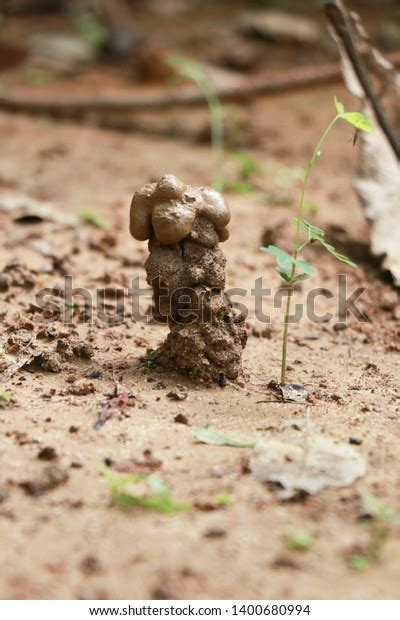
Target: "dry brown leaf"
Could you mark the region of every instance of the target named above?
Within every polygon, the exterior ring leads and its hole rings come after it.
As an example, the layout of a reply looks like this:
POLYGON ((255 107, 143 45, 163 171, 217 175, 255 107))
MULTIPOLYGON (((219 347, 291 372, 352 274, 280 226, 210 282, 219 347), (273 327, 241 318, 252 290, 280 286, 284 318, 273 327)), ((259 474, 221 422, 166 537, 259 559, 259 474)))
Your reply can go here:
MULTIPOLYGON (((400 170, 399 161, 385 134, 376 121, 374 133, 361 133, 361 154, 353 184, 363 205, 366 216, 370 224, 371 248, 373 254, 383 258, 383 267, 390 271, 396 285, 400 287, 400 170)), ((400 74, 392 64, 382 56, 378 50, 372 45, 359 17, 354 13, 348 13, 342 3, 337 1, 340 10, 345 12, 350 23, 357 50, 368 72, 368 78, 389 124, 399 140, 400 130, 400 74)), ((374 118, 372 107, 354 70, 349 55, 341 38, 332 26, 331 33, 338 46, 341 58, 343 75, 346 86, 352 93, 364 101, 365 115, 374 118)))
POLYGON ((310 494, 317 494, 327 487, 338 487, 349 486, 357 479, 366 474, 367 464, 365 458, 349 445, 336 443, 331 439, 315 432, 309 433, 307 431, 300 433, 289 429, 270 439, 257 443, 254 450, 254 454, 250 460, 250 470, 258 481, 279 484, 283 490, 277 494, 283 499, 289 499, 301 491, 310 494))

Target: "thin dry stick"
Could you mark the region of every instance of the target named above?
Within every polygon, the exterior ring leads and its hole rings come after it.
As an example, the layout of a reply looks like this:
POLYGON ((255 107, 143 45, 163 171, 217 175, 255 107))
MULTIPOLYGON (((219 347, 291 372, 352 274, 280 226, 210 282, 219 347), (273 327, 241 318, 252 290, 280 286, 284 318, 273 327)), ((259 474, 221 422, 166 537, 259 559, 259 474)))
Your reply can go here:
MULTIPOLYGON (((157 110, 180 106, 200 105, 204 104, 204 97, 197 89, 189 87, 165 91, 165 87, 138 92, 115 91, 97 95, 66 96, 65 92, 54 94, 50 92, 38 93, 28 89, 18 88, 0 91, 0 109, 33 114, 47 114, 60 117, 79 118, 84 114, 89 112, 110 113, 157 110)), ((216 88, 216 94, 222 101, 242 101, 258 95, 273 94, 318 86, 339 81, 342 74, 338 63, 328 63, 315 68, 315 66, 285 71, 274 77, 270 72, 246 79, 240 79, 235 85, 223 88, 216 88)), ((400 51, 387 56, 395 64, 400 65, 400 51)))
POLYGON ((325 10, 328 19, 337 36, 342 43, 347 53, 350 62, 364 92, 366 98, 371 105, 378 123, 386 136, 397 158, 400 159, 400 141, 398 137, 388 121, 384 112, 374 92, 363 61, 361 56, 357 48, 356 39, 350 16, 343 4, 340 0, 334 0, 326 3, 325 10))

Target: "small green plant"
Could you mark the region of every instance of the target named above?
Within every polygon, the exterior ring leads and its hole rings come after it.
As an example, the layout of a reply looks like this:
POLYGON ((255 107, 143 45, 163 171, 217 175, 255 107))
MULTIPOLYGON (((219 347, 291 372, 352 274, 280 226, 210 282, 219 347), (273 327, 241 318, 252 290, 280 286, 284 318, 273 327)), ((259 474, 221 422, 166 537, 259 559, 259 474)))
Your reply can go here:
POLYGON ((222 493, 218 493, 215 497, 215 501, 221 506, 225 506, 229 505, 232 501, 232 496, 233 495, 228 492, 220 492, 222 493))
POLYGON ((378 562, 381 559, 383 547, 390 535, 393 525, 399 523, 399 518, 395 511, 386 505, 380 500, 372 495, 365 495, 362 499, 362 515, 357 522, 368 529, 368 541, 364 548, 361 552, 351 555, 348 560, 348 565, 355 570, 363 571, 369 568, 371 564, 378 562))
POLYGON ((95 16, 89 13, 82 14, 77 21, 77 26, 81 35, 93 48, 98 49, 102 47, 106 43, 109 36, 107 29, 95 18, 95 16))
POLYGON ((10 403, 12 396, 12 392, 8 390, 0 390, 0 404, 10 403))
POLYGON ((343 104, 335 98, 336 114, 322 135, 309 161, 305 174, 296 217, 296 230, 294 250, 292 255, 275 246, 262 247, 261 250, 275 257, 277 264, 276 270, 283 280, 287 288, 287 298, 284 319, 281 366, 281 385, 285 385, 286 381, 288 334, 292 299, 296 283, 307 279, 315 274, 315 269, 310 263, 299 258, 305 247, 311 243, 319 243, 328 252, 338 260, 351 267, 357 267, 350 259, 336 251, 334 247, 325 240, 325 233, 322 229, 312 225, 303 218, 305 199, 311 173, 321 155, 321 148, 326 138, 337 121, 344 120, 352 125, 358 130, 369 132, 373 131, 372 123, 360 112, 346 112, 343 104))
POLYGON ((107 228, 107 223, 103 217, 99 214, 89 209, 81 209, 78 213, 79 218, 83 221, 96 227, 97 228, 103 229, 107 228))
POLYGON ((204 96, 209 109, 211 121, 211 144, 214 162, 214 170, 213 187, 218 191, 222 190, 223 186, 224 142, 224 112, 223 107, 216 93, 212 83, 199 63, 177 54, 171 54, 168 58, 167 62, 183 79, 187 79, 195 83, 204 96))
POLYGON ((254 184, 254 179, 264 173, 262 168, 246 151, 235 151, 232 155, 236 162, 238 167, 237 172, 237 178, 234 180, 225 180, 223 184, 223 189, 225 190, 243 194, 252 192, 255 189, 254 184))
POLYGON ((124 507, 140 506, 147 509, 159 511, 168 514, 172 514, 184 510, 188 510, 192 507, 190 503, 180 503, 174 502, 171 498, 169 489, 161 479, 154 475, 149 476, 140 474, 117 474, 107 467, 101 469, 101 473, 108 483, 111 495, 111 501, 113 505, 124 507), (139 483, 144 483, 147 488, 147 492, 141 495, 137 495, 130 492, 128 488, 139 483))
POLYGON ((312 548, 314 541, 312 532, 309 530, 290 530, 284 534, 284 540, 287 550, 304 551, 309 550, 312 548))

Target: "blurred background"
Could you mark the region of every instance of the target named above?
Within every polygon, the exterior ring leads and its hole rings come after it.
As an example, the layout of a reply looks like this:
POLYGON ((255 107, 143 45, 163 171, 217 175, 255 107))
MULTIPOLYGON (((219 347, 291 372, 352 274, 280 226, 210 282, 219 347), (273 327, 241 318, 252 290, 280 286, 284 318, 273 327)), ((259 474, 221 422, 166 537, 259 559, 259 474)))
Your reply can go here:
MULTIPOLYGON (((326 32, 322 0, 193 0, 2 0, 0 10, 0 91, 18 87, 19 101, 41 92, 70 98, 73 94, 97 97, 110 90, 133 94, 140 91, 154 93, 156 88, 174 86, 174 72, 167 60, 173 52, 203 62, 215 86, 221 89, 240 88, 242 76, 263 76, 264 82, 283 69, 314 68, 337 60, 337 48, 326 32)), ((400 48, 400 0, 351 0, 346 4, 360 13, 370 33, 383 52, 392 53, 400 48)))

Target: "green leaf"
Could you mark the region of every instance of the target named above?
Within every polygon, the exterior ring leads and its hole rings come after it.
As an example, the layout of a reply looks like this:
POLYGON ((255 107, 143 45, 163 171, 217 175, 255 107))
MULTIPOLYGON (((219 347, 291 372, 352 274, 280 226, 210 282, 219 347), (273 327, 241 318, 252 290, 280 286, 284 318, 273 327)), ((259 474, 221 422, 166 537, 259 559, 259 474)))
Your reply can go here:
POLYGON ((298 281, 304 281, 310 278, 312 274, 302 273, 297 275, 292 279, 292 283, 294 283, 298 281))
POLYGON ((277 267, 276 270, 278 273, 287 284, 291 283, 293 279, 291 274, 292 273, 280 267, 277 267))
POLYGON ((117 491, 127 486, 143 481, 147 477, 142 474, 117 474, 107 467, 103 466, 100 471, 101 475, 106 479, 109 485, 111 491, 117 491))
POLYGON ((345 120, 356 128, 361 130, 367 133, 371 133, 374 129, 372 124, 370 120, 363 114, 358 112, 349 112, 339 115, 344 120, 345 120))
POLYGON ((178 503, 174 502, 168 498, 160 497, 156 497, 138 496, 121 492, 113 497, 113 504, 124 507, 137 506, 152 510, 156 510, 168 514, 172 514, 181 511, 188 510, 191 508, 191 504, 187 503, 178 503))
POLYGON ((277 259, 278 265, 286 271, 290 270, 293 264, 293 258, 285 251, 275 246, 271 245, 267 247, 260 247, 261 251, 273 255, 277 259))
POLYGON ((302 228, 307 234, 310 241, 316 241, 320 243, 326 250, 338 260, 344 263, 353 268, 357 268, 357 265, 347 257, 336 250, 334 246, 325 241, 325 233, 322 229, 312 225, 303 218, 300 222, 302 228))
POLYGON ((237 159, 240 164, 240 170, 239 172, 242 179, 248 180, 251 175, 256 174, 260 174, 263 172, 262 168, 249 154, 244 151, 238 151, 233 154, 233 158, 237 159))
POLYGON ((353 268, 357 268, 357 265, 347 257, 344 255, 338 252, 333 246, 322 239, 318 239, 318 240, 325 249, 333 256, 338 260, 353 268))
POLYGON ((232 494, 231 494, 227 492, 221 492, 215 496, 215 501, 219 504, 223 506, 230 504, 232 500, 232 494))
POLYGON ((78 213, 80 219, 98 228, 103 228, 101 229, 107 228, 107 224, 104 218, 99 214, 92 211, 88 209, 81 209, 78 213))
POLYGON ((173 501, 170 497, 170 491, 163 481, 156 476, 150 476, 139 474, 115 474, 109 467, 103 467, 100 472, 108 482, 111 493, 112 504, 123 507, 136 506, 159 511, 167 514, 190 509, 191 503, 178 503, 173 501), (122 490, 126 487, 140 482, 146 482, 151 495, 136 495, 122 490))
POLYGON ((312 532, 308 530, 294 530, 286 533, 285 536, 285 543, 288 550, 305 551, 311 549, 314 541, 312 532))
POLYGON ((380 499, 373 495, 369 494, 362 495, 362 508, 365 513, 377 519, 381 520, 385 522, 391 522, 396 515, 395 511, 391 508, 383 503, 380 499))
POLYGON ((81 35, 93 48, 98 49, 102 47, 107 41, 109 37, 108 30, 93 16, 89 13, 85 13, 80 16, 77 24, 81 35))
POLYGON ((0 393, 0 403, 2 402, 9 403, 11 400, 12 396, 12 392, 8 390, 1 390, 0 393))
POLYGON ((315 274, 316 271, 314 267, 308 262, 304 260, 298 259, 297 258, 294 262, 296 266, 297 267, 302 270, 303 270, 303 274, 299 274, 302 275, 306 275, 309 277, 315 274))
MULTIPOLYGON (((307 233, 310 240, 319 240, 324 238, 325 237, 325 233, 322 229, 311 224, 306 220, 301 218, 300 222, 301 228, 307 233)), ((295 218, 295 221, 298 222, 298 218, 295 218)))
POLYGON ((334 96, 334 100, 337 113, 340 115, 342 115, 345 111, 344 104, 337 100, 336 96, 334 96))
POLYGON ((226 446, 242 448, 254 447, 254 442, 243 442, 229 438, 214 430, 210 428, 199 428, 195 433, 195 437, 197 441, 210 445, 221 446, 226 446))
POLYGON ((299 280, 304 280, 306 279, 315 273, 314 267, 306 261, 299 259, 295 259, 286 252, 275 246, 269 245, 271 246, 259 248, 264 252, 273 255, 277 259, 278 265, 276 270, 286 283, 290 284, 299 280), (299 268, 302 272, 294 277, 292 277, 292 271, 293 267, 299 268))
POLYGON ((351 568, 358 571, 363 571, 367 570, 370 566, 370 561, 366 556, 355 554, 357 555, 352 555, 349 559, 348 563, 350 567, 351 568))
POLYGON ((159 497, 169 498, 170 492, 167 486, 161 479, 156 476, 150 476, 147 480, 148 485, 150 489, 153 493, 159 497))

